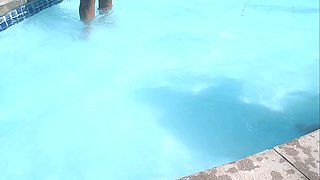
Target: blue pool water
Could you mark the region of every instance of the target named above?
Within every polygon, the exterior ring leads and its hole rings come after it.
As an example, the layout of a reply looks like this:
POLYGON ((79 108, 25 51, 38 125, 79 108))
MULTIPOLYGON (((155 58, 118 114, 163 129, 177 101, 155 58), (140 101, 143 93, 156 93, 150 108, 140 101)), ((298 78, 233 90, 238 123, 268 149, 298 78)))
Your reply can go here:
POLYGON ((78 19, 78 0, 67 0, 59 5, 46 10, 0 33, 0 180, 68 180, 131 179, 148 180, 173 179, 229 162, 272 147, 305 134, 319 127, 319 0, 228 0, 221 2, 209 0, 163 0, 155 1, 137 0, 133 1, 115 0, 113 12, 109 15, 99 15, 90 26, 84 26, 78 19))

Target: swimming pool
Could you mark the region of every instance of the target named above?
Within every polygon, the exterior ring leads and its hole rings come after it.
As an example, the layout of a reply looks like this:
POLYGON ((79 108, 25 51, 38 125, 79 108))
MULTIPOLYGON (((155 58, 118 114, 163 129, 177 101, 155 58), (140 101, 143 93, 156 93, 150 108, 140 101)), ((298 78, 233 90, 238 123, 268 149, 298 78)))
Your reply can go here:
POLYGON ((0 33, 0 179, 29 179, 64 180, 121 179, 173 179, 238 159, 290 140, 319 128, 319 2, 315 0, 304 1, 296 0, 277 1, 273 0, 242 1, 230 0, 220 3, 207 0, 115 1, 113 12, 109 15, 99 15, 90 26, 84 26, 78 19, 78 0, 69 0, 44 11, 0 33))

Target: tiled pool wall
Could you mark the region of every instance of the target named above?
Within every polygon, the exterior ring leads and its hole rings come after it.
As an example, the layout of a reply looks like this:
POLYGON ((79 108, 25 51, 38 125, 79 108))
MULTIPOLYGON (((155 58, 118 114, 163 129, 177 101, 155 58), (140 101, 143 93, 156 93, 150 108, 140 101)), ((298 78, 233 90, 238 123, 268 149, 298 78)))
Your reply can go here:
POLYGON ((64 0, 5 0, 1 2, 0 3, 0 32, 4 30, 5 30, 11 26, 20 22, 27 18, 32 16, 45 9, 51 6, 59 3, 63 1, 64 0))

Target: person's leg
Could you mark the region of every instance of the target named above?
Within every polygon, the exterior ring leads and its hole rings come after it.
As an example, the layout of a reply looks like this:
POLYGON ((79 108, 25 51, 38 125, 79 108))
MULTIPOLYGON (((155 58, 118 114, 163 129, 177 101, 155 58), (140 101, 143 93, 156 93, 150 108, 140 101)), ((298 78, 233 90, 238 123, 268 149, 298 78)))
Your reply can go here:
POLYGON ((80 0, 80 4, 79 9, 80 19, 83 20, 89 20, 93 18, 94 18, 95 14, 95 0, 80 0))
POLYGON ((112 7, 112 0, 99 0, 99 10, 102 11, 106 11, 111 9, 112 7))

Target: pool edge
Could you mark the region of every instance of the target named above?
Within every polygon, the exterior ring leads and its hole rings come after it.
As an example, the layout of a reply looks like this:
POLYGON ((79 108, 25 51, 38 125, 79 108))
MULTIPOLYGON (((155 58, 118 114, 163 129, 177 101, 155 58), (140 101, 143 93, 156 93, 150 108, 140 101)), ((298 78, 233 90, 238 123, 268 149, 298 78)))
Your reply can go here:
POLYGON ((18 23, 24 20, 25 19, 30 17, 38 13, 43 10, 48 8, 54 5, 61 3, 63 0, 13 0, 3 5, 1 5, 3 11, 1 16, 0 14, 0 32, 5 30, 12 26, 13 25, 18 23), (7 10, 8 12, 4 11, 7 10))
POLYGON ((213 180, 218 179, 225 180, 258 179, 305 179, 316 180, 320 179, 319 170, 320 165, 319 154, 319 144, 320 140, 319 134, 320 130, 319 129, 287 143, 282 144, 275 147, 239 160, 207 170, 188 176, 177 179, 180 180, 213 180))

